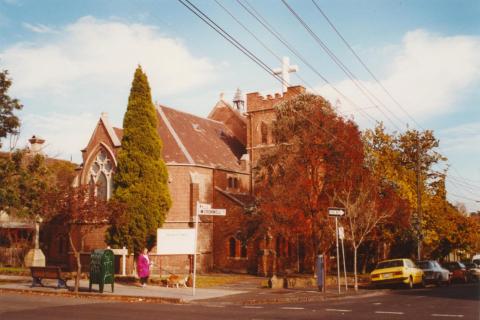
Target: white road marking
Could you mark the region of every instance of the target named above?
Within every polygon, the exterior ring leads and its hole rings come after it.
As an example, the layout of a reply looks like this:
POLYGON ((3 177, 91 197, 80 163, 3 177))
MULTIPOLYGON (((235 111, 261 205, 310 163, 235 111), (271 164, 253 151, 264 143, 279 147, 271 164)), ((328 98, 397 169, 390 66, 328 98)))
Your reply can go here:
POLYGON ((347 309, 326 309, 326 311, 331 312, 350 312, 353 310, 347 309))
POLYGON ((400 315, 404 314, 404 312, 400 312, 388 311, 375 311, 376 314, 395 314, 400 315))
POLYGON ((244 306, 241 308, 250 309, 260 309, 265 307, 262 306, 244 306))
POLYGON ((380 305, 383 303, 379 302, 375 302, 375 303, 372 304, 374 305, 380 305))
POLYGON ((216 308, 225 308, 225 306, 221 305, 205 305, 205 307, 216 308))
POLYGON ((460 318, 464 317, 464 315, 458 314, 431 314, 431 316, 436 317, 455 317, 460 318))
POLYGON ((305 308, 301 307, 281 307, 281 309, 288 310, 302 310, 305 308))

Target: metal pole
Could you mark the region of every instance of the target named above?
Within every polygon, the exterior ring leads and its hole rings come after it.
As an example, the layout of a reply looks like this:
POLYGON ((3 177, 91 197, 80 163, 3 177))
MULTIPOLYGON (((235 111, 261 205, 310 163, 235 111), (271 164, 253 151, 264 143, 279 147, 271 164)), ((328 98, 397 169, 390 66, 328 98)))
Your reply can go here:
POLYGON ((196 264, 197 248, 198 228, 198 220, 199 216, 198 215, 199 207, 199 203, 197 200, 196 211, 194 216, 195 222, 195 241, 194 246, 193 265, 193 281, 192 290, 193 296, 195 296, 196 282, 196 264))
POLYGON ((345 255, 344 246, 344 242, 342 237, 341 240, 342 251, 343 259, 343 264, 344 272, 345 284, 345 288, 347 292, 348 290, 348 283, 346 269, 345 255))
POLYGON ((339 217, 335 216, 336 235, 336 243, 337 261, 337 277, 338 291, 339 295, 341 293, 340 282, 340 271, 339 252, 339 246, 338 227, 338 218, 339 217))

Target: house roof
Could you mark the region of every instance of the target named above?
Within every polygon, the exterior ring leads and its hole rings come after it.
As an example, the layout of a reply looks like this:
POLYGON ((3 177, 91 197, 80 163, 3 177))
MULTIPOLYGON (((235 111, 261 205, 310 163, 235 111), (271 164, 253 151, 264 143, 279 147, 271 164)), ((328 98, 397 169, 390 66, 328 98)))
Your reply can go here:
MULTIPOLYGON (((239 171, 243 171, 239 161, 242 155, 246 153, 245 147, 235 136, 230 129, 220 122, 214 120, 203 118, 164 106, 160 105, 157 108, 158 123, 157 130, 163 142, 163 155, 164 159, 167 164, 187 164, 221 168, 229 170, 239 171)), ((123 136, 123 130, 118 128, 112 128, 120 141, 123 136)))

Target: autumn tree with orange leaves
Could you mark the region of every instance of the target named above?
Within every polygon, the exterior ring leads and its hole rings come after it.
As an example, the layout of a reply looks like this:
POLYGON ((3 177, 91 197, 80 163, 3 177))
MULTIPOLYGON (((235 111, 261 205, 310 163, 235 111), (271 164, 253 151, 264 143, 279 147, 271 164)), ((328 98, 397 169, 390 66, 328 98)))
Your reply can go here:
POLYGON ((348 171, 351 178, 363 160, 363 149, 359 131, 355 123, 336 114, 329 102, 317 95, 304 94, 276 106, 276 119, 273 123, 272 134, 276 146, 262 154, 255 169, 255 195, 259 204, 259 212, 262 216, 263 230, 270 230, 290 236, 301 235, 308 240, 309 246, 308 264, 313 267, 316 255, 320 253, 327 253, 332 247, 334 236, 332 221, 327 214, 327 208, 331 203, 333 191, 352 183, 344 174, 348 171))

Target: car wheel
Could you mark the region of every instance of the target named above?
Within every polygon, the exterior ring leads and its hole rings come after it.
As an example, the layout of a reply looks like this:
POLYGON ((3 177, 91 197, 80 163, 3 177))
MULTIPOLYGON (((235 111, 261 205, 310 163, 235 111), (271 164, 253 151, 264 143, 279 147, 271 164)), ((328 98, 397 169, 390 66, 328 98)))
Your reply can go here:
POLYGON ((439 286, 441 286, 442 282, 442 277, 443 276, 439 275, 436 281, 436 285, 439 286))

